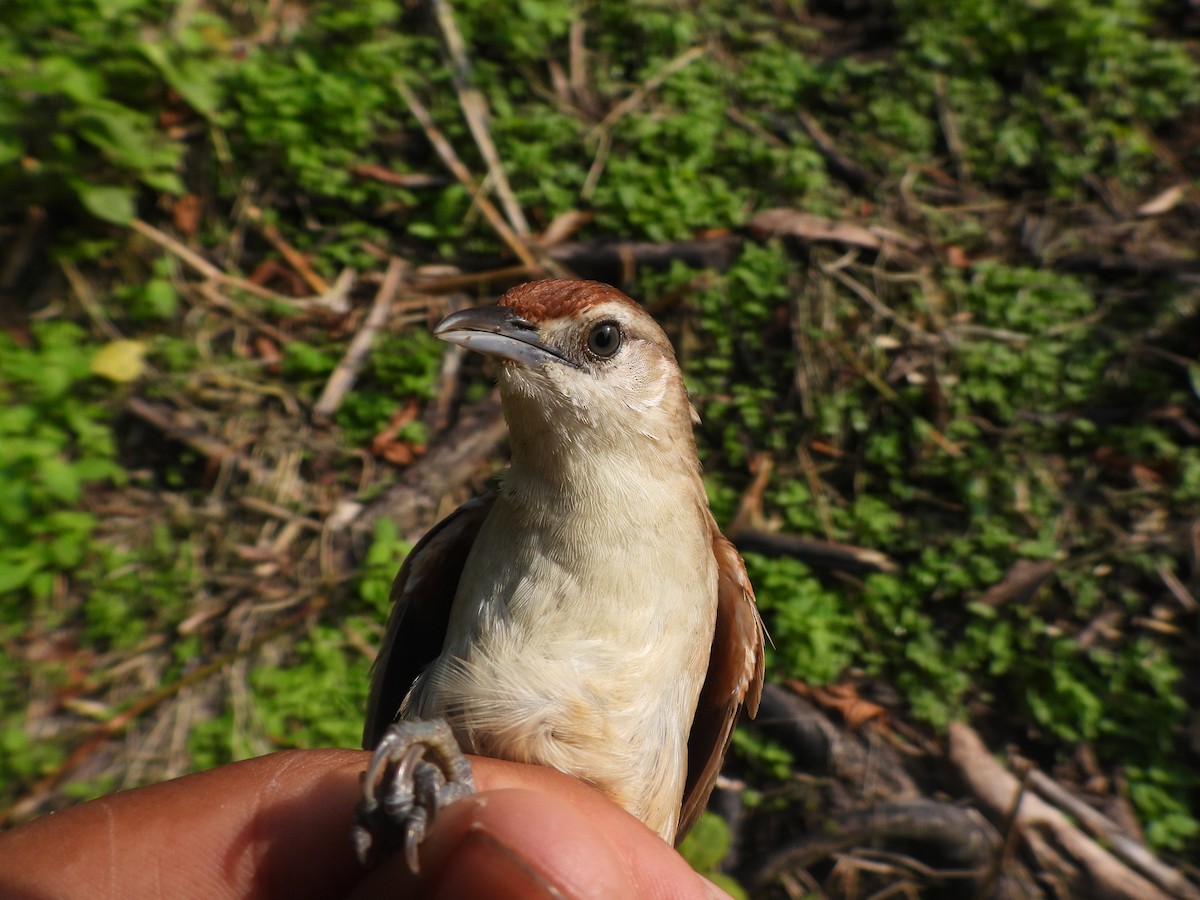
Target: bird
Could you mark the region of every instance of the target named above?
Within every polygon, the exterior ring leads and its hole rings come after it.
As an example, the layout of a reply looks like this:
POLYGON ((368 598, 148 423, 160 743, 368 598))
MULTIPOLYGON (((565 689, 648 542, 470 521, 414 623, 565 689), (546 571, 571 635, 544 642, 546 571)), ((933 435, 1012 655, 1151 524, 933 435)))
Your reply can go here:
POLYGON ((718 527, 707 501, 693 430, 698 420, 668 336, 645 309, 621 291, 599 282, 559 278, 517 284, 492 305, 455 311, 432 330, 435 337, 494 359, 512 458, 496 489, 467 502, 424 535, 404 561, 392 587, 393 606, 372 677, 362 745, 376 751, 363 782, 355 840, 364 859, 381 843, 380 830, 397 829, 411 867, 418 869, 417 848, 438 808, 474 790, 465 753, 548 766, 588 782, 671 844, 681 839, 705 809, 741 710, 755 716, 764 676, 764 630, 743 560, 718 527))

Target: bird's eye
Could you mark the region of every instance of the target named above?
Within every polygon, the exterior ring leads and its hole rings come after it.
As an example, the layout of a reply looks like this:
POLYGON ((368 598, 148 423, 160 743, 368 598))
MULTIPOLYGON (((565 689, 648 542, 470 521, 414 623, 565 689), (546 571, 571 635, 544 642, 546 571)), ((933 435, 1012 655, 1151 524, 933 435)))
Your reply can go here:
POLYGON ((598 357, 605 358, 613 356, 620 347, 622 340, 622 333, 617 323, 609 321, 595 325, 588 336, 587 345, 589 351, 598 357))

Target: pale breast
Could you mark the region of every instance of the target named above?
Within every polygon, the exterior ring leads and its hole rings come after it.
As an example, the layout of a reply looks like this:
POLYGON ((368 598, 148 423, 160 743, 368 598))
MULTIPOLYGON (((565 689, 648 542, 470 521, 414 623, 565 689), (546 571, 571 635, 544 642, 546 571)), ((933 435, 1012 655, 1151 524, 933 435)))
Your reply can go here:
POLYGON ((716 567, 710 549, 693 538, 699 531, 684 509, 642 518, 647 529, 641 540, 626 527, 618 546, 600 537, 564 539, 524 520, 516 527, 513 509, 498 501, 465 568, 443 652, 416 683, 403 708, 404 717, 446 717, 466 750, 484 755, 549 766, 592 783, 670 842, 674 838, 686 770, 686 743, 711 647, 716 597, 716 567), (504 547, 502 554, 489 553, 489 546, 504 547))

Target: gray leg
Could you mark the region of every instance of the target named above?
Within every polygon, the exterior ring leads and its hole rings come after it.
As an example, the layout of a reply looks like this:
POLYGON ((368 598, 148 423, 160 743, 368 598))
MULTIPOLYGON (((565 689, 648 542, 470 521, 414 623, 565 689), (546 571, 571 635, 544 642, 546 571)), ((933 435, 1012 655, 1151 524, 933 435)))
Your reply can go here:
POLYGON ((447 723, 441 719, 397 722, 391 725, 377 746, 368 769, 361 778, 362 797, 357 807, 353 838, 359 859, 365 864, 370 856, 378 858, 398 843, 402 843, 409 868, 414 873, 419 871, 417 848, 442 807, 475 792, 471 768, 447 723))

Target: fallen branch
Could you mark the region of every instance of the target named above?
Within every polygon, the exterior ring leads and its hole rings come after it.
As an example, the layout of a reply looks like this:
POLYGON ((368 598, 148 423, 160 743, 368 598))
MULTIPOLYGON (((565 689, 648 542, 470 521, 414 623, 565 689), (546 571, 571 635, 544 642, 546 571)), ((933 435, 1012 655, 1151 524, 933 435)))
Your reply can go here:
POLYGON ((1109 278, 1146 278, 1169 277, 1184 281, 1193 281, 1200 277, 1200 259, 1188 257, 1162 257, 1105 255, 1086 252, 1064 254, 1051 262, 1052 267, 1062 271, 1093 274, 1109 278))
POLYGON ((885 554, 873 549, 787 534, 766 532, 753 529, 739 529, 730 534, 730 538, 741 552, 752 552, 771 557, 790 556, 814 567, 837 570, 853 574, 879 572, 893 573, 899 571, 899 566, 885 554))
POLYGON ((386 321, 392 304, 399 292, 407 269, 407 264, 394 256, 388 266, 382 285, 377 292, 371 309, 339 362, 330 376, 313 410, 312 416, 315 422, 328 422, 341 404, 357 378, 359 371, 365 362, 376 334, 386 321))
POLYGON ((267 484, 274 477, 274 473, 259 465, 235 449, 198 428, 181 422, 174 410, 149 402, 137 397, 131 397, 126 402, 126 407, 130 412, 168 436, 183 443, 206 458, 218 463, 229 462, 247 474, 258 484, 267 484))
POLYGON ((477 403, 463 414, 453 428, 431 444, 425 456, 404 469, 399 480, 352 518, 355 530, 369 533, 378 519, 386 515, 399 524, 402 534, 411 539, 419 537, 433 524, 442 498, 464 484, 501 445, 507 432, 497 392, 477 403))
POLYGON ((487 127, 487 107, 482 93, 469 82, 470 67, 462 37, 457 27, 449 0, 433 0, 434 14, 443 36, 451 64, 449 69, 464 117, 487 166, 489 179, 493 183, 508 220, 515 232, 522 237, 528 236, 530 230, 521 208, 512 191, 498 153, 487 127))
POLYGON ((445 165, 471 195, 486 219, 505 243, 529 270, 538 272, 541 268, 530 248, 520 236, 516 234, 489 199, 483 195, 470 172, 458 157, 453 148, 437 127, 428 111, 400 77, 394 79, 394 87, 422 128, 426 136, 445 165))
POLYGON ((1174 896, 1183 900, 1200 900, 1200 890, 1176 870, 1162 863, 1143 845, 1132 839, 1111 819, 1074 795, 1040 771, 1034 770, 1027 775, 1029 786, 1040 795, 1064 810, 1082 824, 1118 857, 1174 896))
POLYGON ((1016 827, 1028 845, 1047 835, 1082 872, 1095 896, 1101 898, 1121 898, 1125 900, 1151 900, 1169 897, 1164 891, 1129 868, 1073 825, 1063 813, 1040 798, 1027 793, 1021 796, 1020 782, 994 759, 978 735, 963 723, 952 723, 948 731, 948 760, 956 767, 967 787, 997 821, 1009 814, 1019 799, 1015 815, 1016 827))
POLYGON ((731 233, 717 237, 660 243, 625 241, 605 241, 561 243, 545 251, 550 258, 570 268, 580 276, 612 282, 629 280, 640 265, 663 270, 677 260, 692 268, 704 268, 724 271, 731 267, 744 239, 731 233))
MULTIPOLYGON (((790 226, 780 222, 780 217, 804 214, 788 210, 767 210, 751 219, 745 228, 708 237, 662 242, 603 240, 557 243, 542 250, 545 258, 568 268, 578 276, 616 284, 632 279, 638 267, 665 269, 677 260, 691 268, 726 271, 733 265, 747 239, 766 240, 778 232, 805 243, 839 243, 860 246, 865 242, 878 249, 892 242, 907 248, 914 240, 899 233, 814 217, 792 221, 790 226)), ((504 267, 481 272, 429 278, 414 276, 414 286, 429 294, 498 282, 514 282, 523 278, 540 277, 545 269, 535 264, 504 267)))
POLYGON ((829 242, 859 247, 870 250, 879 250, 884 242, 868 229, 857 224, 832 220, 825 217, 785 208, 767 210, 756 214, 748 226, 751 234, 761 239, 776 236, 794 237, 805 242, 829 242))
POLYGON ((819 863, 864 848, 877 848, 890 842, 905 848, 905 855, 911 859, 921 851, 914 867, 929 882, 965 881, 972 885, 971 896, 1004 896, 998 886, 988 893, 980 893, 988 867, 1000 844, 997 833, 977 811, 927 799, 908 801, 849 811, 826 820, 821 832, 808 834, 770 855, 753 876, 755 893, 763 892, 791 870, 811 868, 819 863), (939 859, 941 865, 937 868, 919 862, 920 857, 939 859))
POLYGON ((755 725, 783 743, 792 755, 797 768, 810 774, 835 776, 840 781, 858 786, 866 799, 915 799, 921 793, 905 766, 905 760, 878 732, 865 728, 853 733, 837 726, 812 703, 780 685, 765 684, 755 725))

